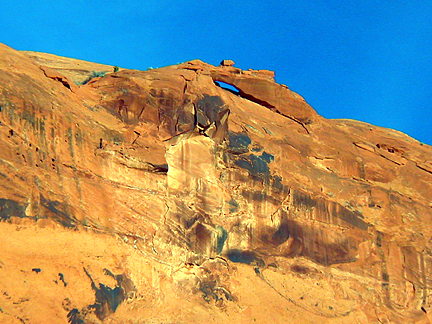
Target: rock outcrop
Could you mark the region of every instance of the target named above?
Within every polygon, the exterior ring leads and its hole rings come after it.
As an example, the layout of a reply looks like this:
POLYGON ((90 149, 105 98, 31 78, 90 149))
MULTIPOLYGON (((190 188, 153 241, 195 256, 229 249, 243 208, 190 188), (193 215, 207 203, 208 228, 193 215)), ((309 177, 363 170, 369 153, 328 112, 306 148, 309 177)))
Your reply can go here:
POLYGON ((71 72, 78 63, 72 59, 56 60, 51 56, 19 52, 0 44, 0 247, 0 321, 6 323, 220 323, 224 322, 331 323, 429 323, 432 306, 431 288, 432 262, 432 148, 396 131, 350 120, 328 120, 320 116, 302 97, 274 81, 274 73, 269 71, 240 70, 228 59, 216 67, 197 60, 149 71, 122 70, 91 79, 82 86, 82 79, 99 66, 85 61, 86 73, 71 72), (232 86, 239 91, 229 90, 224 84, 232 86))

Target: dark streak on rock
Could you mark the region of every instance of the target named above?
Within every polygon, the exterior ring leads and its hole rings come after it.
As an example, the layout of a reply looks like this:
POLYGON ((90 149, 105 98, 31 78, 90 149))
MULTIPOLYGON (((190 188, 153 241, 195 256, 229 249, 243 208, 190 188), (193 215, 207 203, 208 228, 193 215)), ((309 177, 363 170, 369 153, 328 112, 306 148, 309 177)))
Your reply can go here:
POLYGON ((196 103, 197 113, 197 118, 198 126, 205 127, 216 121, 219 114, 225 104, 219 96, 211 96, 204 94, 203 98, 196 103))
POLYGON ((291 271, 301 274, 308 274, 310 271, 311 270, 307 267, 302 265, 295 264, 290 267, 291 271))
POLYGON ((264 191, 260 191, 242 190, 241 194, 245 199, 249 201, 262 202, 269 202, 275 205, 280 205, 281 201, 273 196, 264 191))
POLYGON ((225 243, 228 237, 228 232, 221 226, 216 226, 217 231, 218 230, 217 240, 217 244, 216 251, 217 249, 217 254, 220 254, 222 251, 225 243))
POLYGON ((246 156, 244 155, 240 157, 234 158, 235 165, 247 170, 252 178, 261 179, 265 181, 265 182, 269 182, 270 178, 270 170, 267 164, 274 160, 273 155, 266 153, 268 152, 264 152, 259 156, 252 154, 246 156))
POLYGON ((66 207, 67 206, 57 201, 52 201, 48 200, 42 195, 41 194, 40 200, 40 204, 52 213, 50 218, 59 223, 63 226, 69 228, 75 228, 77 223, 76 220, 65 211, 66 207))
POLYGON ((61 280, 66 288, 67 284, 68 285, 64 278, 64 275, 61 273, 57 274, 59 275, 59 280, 61 280))
POLYGON ((320 213, 323 217, 330 216, 335 217, 349 224, 362 230, 367 230, 368 226, 366 222, 362 220, 363 217, 361 213, 356 211, 350 211, 345 207, 335 202, 323 199, 324 198, 312 198, 309 194, 303 193, 299 191, 293 191, 293 203, 295 206, 304 207, 310 209, 317 209, 317 213, 320 213))
POLYGON ((224 301, 225 300, 230 301, 234 301, 234 297, 232 296, 230 292, 222 287, 217 287, 217 281, 215 280, 207 280, 200 282, 199 289, 203 294, 203 299, 208 302, 212 300, 214 300, 217 304, 224 301))
POLYGON ((236 249, 232 249, 227 252, 227 256, 230 261, 237 263, 242 263, 250 265, 257 265, 261 267, 265 265, 265 263, 262 259, 258 257, 256 253, 252 251, 247 251, 236 249))
POLYGON ((425 166, 418 163, 416 163, 416 166, 420 169, 430 174, 432 174, 432 170, 426 167, 425 166))
POLYGON ((227 202, 230 206, 229 209, 230 213, 234 213, 238 211, 239 207, 239 204, 233 199, 231 199, 231 200, 227 202))
POLYGON ((74 308, 67 314, 68 322, 70 324, 85 324, 85 322, 83 316, 78 309, 74 308))
POLYGON ((249 151, 249 146, 252 142, 248 135, 245 133, 237 133, 229 132, 229 138, 227 152, 238 155, 239 154, 248 153, 249 151))
POLYGON ((95 292, 96 302, 88 307, 95 310, 95 313, 100 320, 102 320, 111 314, 115 312, 118 307, 124 300, 128 298, 128 293, 136 290, 132 281, 124 275, 115 275, 107 269, 104 269, 106 275, 111 277, 117 281, 117 286, 113 288, 107 286, 101 283, 97 285, 92 278, 87 269, 84 268, 84 271, 91 281, 92 288, 95 292))
POLYGON ((1 198, 0 201, 0 220, 7 220, 13 217, 25 218, 26 217, 25 212, 25 207, 12 200, 1 198))
POLYGON ((290 236, 289 226, 287 222, 282 222, 284 223, 281 223, 278 229, 272 236, 272 242, 277 245, 280 245, 288 240, 290 236))
POLYGON ((337 238, 337 242, 329 243, 322 239, 322 234, 324 230, 314 226, 303 224, 291 219, 287 219, 289 234, 293 241, 290 250, 286 256, 304 256, 318 263, 325 265, 340 263, 354 262, 356 260, 357 252, 357 246, 355 241, 340 234, 334 233, 337 238), (310 238, 307 243, 305 243, 305 238, 310 238))
POLYGON ((150 172, 161 174, 165 174, 166 175, 168 171, 168 164, 159 164, 161 165, 149 163, 150 166, 151 164, 152 170, 151 168, 150 172))

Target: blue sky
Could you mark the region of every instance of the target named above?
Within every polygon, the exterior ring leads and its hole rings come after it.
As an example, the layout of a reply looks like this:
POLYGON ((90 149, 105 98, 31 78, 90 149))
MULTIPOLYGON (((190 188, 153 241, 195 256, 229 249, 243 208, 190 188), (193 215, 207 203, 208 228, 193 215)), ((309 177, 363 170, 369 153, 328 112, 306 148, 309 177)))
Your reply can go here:
POLYGON ((197 58, 216 65, 223 59, 233 59, 241 69, 267 69, 276 71, 276 81, 285 84, 301 95, 324 117, 354 119, 402 131, 422 142, 432 144, 432 0, 401 1, 397 0, 378 1, 367 0, 351 1, 314 0, 293 1, 287 0, 251 1, 114 1, 16 0, 2 3, 0 41, 18 50, 32 50, 136 69, 156 68, 197 58))

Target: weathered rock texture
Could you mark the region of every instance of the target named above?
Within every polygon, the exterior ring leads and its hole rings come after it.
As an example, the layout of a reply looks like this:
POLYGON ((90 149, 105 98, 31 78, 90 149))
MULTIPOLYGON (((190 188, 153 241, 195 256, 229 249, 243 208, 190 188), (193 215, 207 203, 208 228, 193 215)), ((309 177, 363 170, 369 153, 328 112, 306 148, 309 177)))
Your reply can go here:
MULTIPOLYGON (((274 81, 272 71, 237 70, 229 61, 216 67, 197 60, 150 71, 123 70, 93 79, 81 87, 83 74, 69 73, 80 61, 19 52, 0 44, 0 323, 346 323, 429 323, 432 309, 432 148, 396 131, 350 120, 328 120, 320 116, 300 96, 274 81), (224 83, 234 86, 238 92, 224 88, 224 83)), ((86 71, 98 71, 98 65, 86 62, 86 71)))

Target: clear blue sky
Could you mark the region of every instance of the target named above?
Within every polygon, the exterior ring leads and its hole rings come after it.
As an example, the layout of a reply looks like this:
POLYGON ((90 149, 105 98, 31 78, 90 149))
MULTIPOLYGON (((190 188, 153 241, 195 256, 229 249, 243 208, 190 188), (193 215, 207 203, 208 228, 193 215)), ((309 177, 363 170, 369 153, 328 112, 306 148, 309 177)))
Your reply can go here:
POLYGON ((423 142, 432 144, 432 0, 401 1, 397 0, 375 1, 369 0, 347 1, 318 0, 222 1, 115 1, 16 0, 2 2, 0 41, 18 50, 33 50, 129 68, 144 69, 174 64, 196 58, 217 65, 223 59, 233 59, 240 68, 267 69, 276 71, 276 80, 302 95, 322 116, 329 118, 351 118, 402 131, 423 142))

